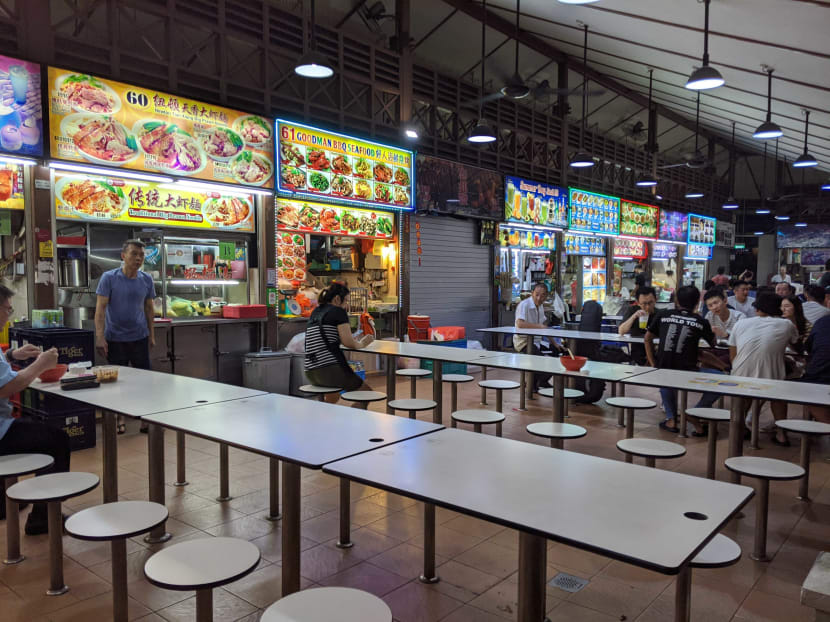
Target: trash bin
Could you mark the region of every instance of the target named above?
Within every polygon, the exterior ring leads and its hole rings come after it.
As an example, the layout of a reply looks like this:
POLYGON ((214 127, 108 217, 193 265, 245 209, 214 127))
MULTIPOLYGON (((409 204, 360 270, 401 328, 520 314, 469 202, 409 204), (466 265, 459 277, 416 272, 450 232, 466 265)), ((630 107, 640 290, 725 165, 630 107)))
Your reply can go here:
POLYGON ((308 397, 308 395, 299 391, 299 387, 306 384, 310 384, 304 372, 305 353, 291 353, 291 363, 290 394, 295 396, 304 397, 308 397))
POLYGON ((250 352, 243 356, 243 386, 272 393, 289 394, 291 387, 292 353, 285 351, 272 351, 268 349, 264 349, 258 352, 250 352))

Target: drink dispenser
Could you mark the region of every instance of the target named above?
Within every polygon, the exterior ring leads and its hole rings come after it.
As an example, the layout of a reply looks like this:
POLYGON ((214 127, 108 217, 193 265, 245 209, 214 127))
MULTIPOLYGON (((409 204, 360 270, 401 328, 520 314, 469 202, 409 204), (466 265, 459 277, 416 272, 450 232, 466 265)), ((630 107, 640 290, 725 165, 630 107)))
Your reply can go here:
POLYGON ((86 253, 85 249, 66 249, 61 251, 59 267, 60 271, 59 278, 60 280, 59 287, 73 287, 80 288, 88 286, 88 279, 86 253))

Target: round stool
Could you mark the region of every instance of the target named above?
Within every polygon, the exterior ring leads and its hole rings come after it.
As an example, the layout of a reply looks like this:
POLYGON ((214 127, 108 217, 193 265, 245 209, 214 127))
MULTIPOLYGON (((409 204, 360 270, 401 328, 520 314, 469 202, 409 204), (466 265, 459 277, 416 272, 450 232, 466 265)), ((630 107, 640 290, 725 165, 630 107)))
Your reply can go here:
POLYGON ((769 484, 770 480, 794 480, 804 476, 805 470, 800 466, 781 460, 749 456, 738 456, 729 458, 724 463, 728 470, 759 480, 756 489, 756 525, 753 552, 750 556, 754 561, 771 561, 766 552, 766 541, 768 516, 769 484))
MULTIPOLYGON (((664 459, 676 458, 685 455, 686 451, 685 447, 676 443, 657 439, 641 438, 629 438, 619 440, 616 445, 619 450, 625 453, 628 457, 639 456, 645 458, 645 465, 648 467, 655 467, 655 462, 657 458, 664 459)), ((632 460, 627 459, 626 462, 632 462, 632 460)))
POLYGON ((253 543, 237 538, 217 537, 215 538, 203 538, 181 542, 165 548, 151 556, 144 565, 144 574, 150 583, 161 588, 179 591, 196 590, 196 621, 201 622, 211 622, 213 618, 212 589, 235 581, 247 575, 255 569, 260 560, 260 551, 253 543))
POLYGON ((77 472, 60 472, 31 478, 15 484, 7 490, 7 497, 14 501, 31 503, 46 502, 48 510, 48 528, 50 567, 50 587, 46 595, 58 595, 66 593, 69 589, 64 583, 63 570, 63 553, 62 542, 63 526, 61 510, 61 504, 63 500, 82 495, 96 487, 99 482, 98 476, 91 473, 77 472))
MULTIPOLYGON (((0 456, 0 477, 4 482, 4 489, 8 489, 17 482, 18 477, 37 472, 52 466, 54 462, 53 457, 43 454, 14 454, 12 455, 0 456)), ((4 560, 4 564, 16 564, 26 559, 20 552, 19 508, 19 504, 6 497, 5 501, 6 513, 7 554, 4 560)))
POLYGON ((717 534, 690 562, 691 568, 719 568, 729 566, 739 561, 742 553, 740 546, 732 539, 722 534, 717 534))
POLYGON ((69 535, 80 540, 97 541, 110 541, 112 557, 111 564, 113 595, 113 621, 118 622, 128 622, 127 562, 126 539, 147 532, 164 523, 168 517, 168 510, 161 504, 144 501, 118 501, 97 506, 82 510, 69 517, 64 526, 69 535))
POLYGON ((526 429, 531 435, 548 438, 550 439, 550 446, 559 449, 564 449, 564 440, 584 437, 588 431, 583 427, 571 424, 551 422, 546 421, 528 424, 526 429))
POLYGON ((342 388, 317 386, 315 385, 307 384, 299 387, 299 391, 310 394, 317 395, 320 402, 325 402, 325 396, 329 394, 342 392, 342 388))
POLYGON ((483 425, 496 423, 496 435, 502 437, 502 423, 506 417, 500 412, 475 409, 455 411, 451 415, 451 427, 457 427, 457 422, 472 424, 474 427, 474 431, 480 433, 483 425))
POLYGON ((518 382, 506 380, 482 380, 477 384, 484 389, 494 389, 496 392, 496 410, 501 413, 503 410, 503 398, 502 394, 504 390, 511 390, 519 388, 521 386, 518 382))
POLYGON ((442 382, 450 383, 451 387, 451 412, 455 412, 457 409, 457 392, 458 384, 463 383, 470 382, 474 380, 472 376, 461 374, 446 374, 442 376, 442 382))
POLYGON ((417 388, 416 382, 418 378, 425 377, 431 375, 431 371, 426 369, 414 368, 405 368, 396 370, 396 376, 410 377, 410 398, 416 398, 417 388))
POLYGON ((369 404, 369 403, 386 399, 387 395, 385 393, 374 391, 361 391, 359 390, 346 392, 341 395, 341 399, 353 402, 360 405, 354 406, 357 408, 367 409, 369 404))
POLYGON ((717 428, 718 422, 728 422, 730 419, 730 413, 728 410, 716 408, 690 408, 686 410, 687 415, 695 417, 699 419, 708 421, 707 442, 707 473, 706 477, 709 479, 716 479, 716 446, 718 433, 717 428))
POLYGON ((305 589, 282 598, 264 610, 259 622, 315 622, 326 620, 341 622, 392 622, 392 612, 383 600, 367 592, 351 588, 331 587, 305 589))
POLYGON ((809 496, 808 489, 809 485, 810 445, 813 437, 830 434, 830 424, 823 423, 809 420, 786 419, 786 420, 775 421, 775 425, 785 430, 802 435, 801 439, 800 464, 805 472, 804 476, 799 485, 799 490, 797 498, 805 501, 809 501, 809 496))
MULTIPOLYGON (((565 388, 563 393, 565 402, 564 417, 569 417, 568 412, 568 400, 577 399, 584 396, 584 392, 576 389, 565 388)), ((547 397, 554 398, 554 391, 552 387, 544 387, 539 389, 538 394, 547 397)))
MULTIPOLYGON (((628 439, 632 438, 634 433, 634 410, 647 409, 656 407, 656 403, 651 400, 641 398, 620 396, 618 397, 610 397, 605 400, 608 405, 621 409, 625 416, 625 438, 628 439)), ((625 461, 631 463, 633 458, 630 454, 626 454, 625 461)))
POLYGON ((427 399, 407 398, 402 399, 397 399, 388 402, 388 406, 395 410, 401 410, 408 411, 409 419, 415 419, 417 411, 422 411, 434 409, 437 404, 435 401, 427 399))

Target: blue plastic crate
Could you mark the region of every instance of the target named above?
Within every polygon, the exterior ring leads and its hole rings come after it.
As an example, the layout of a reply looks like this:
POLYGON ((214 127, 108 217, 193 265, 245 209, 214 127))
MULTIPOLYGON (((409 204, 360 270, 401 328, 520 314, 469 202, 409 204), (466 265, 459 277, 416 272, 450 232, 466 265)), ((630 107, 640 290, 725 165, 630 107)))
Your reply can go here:
MULTIPOLYGON (((451 374, 467 374, 467 367, 466 363, 442 362, 442 375, 451 374)), ((461 348, 467 348, 467 339, 458 339, 460 340, 442 341, 418 341, 419 344, 461 348)), ((433 361, 428 359, 421 359, 420 364, 420 368, 432 371, 433 367, 433 361)))

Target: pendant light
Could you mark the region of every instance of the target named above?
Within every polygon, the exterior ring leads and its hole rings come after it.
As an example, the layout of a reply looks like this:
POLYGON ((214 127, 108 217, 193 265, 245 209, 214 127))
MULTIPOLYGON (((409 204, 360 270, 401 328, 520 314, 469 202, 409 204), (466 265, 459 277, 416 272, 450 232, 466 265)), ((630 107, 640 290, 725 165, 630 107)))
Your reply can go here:
POLYGON ((585 168, 594 166, 595 163, 591 154, 587 153, 584 149, 584 144, 586 128, 587 118, 588 77, 587 76, 587 53, 588 25, 583 23, 584 35, 583 64, 584 79, 583 88, 582 121, 580 135, 580 142, 579 149, 575 155, 570 159, 570 166, 574 168, 585 168))
MULTIPOLYGON (((647 172, 643 172, 634 184, 639 187, 655 187, 658 183, 656 176, 651 173, 651 153, 650 148, 653 146, 649 143, 647 146, 647 172)), ((649 87, 648 104, 649 118, 651 118, 652 102, 653 68, 649 68, 649 87)), ((649 133, 651 136, 651 129, 649 133)))
POLYGON ((728 198, 721 207, 725 210, 734 210, 740 207, 739 203, 734 199, 734 161, 735 139, 735 130, 736 124, 733 120, 732 125, 732 138, 730 156, 730 168, 729 172, 730 176, 730 194, 728 198))
POLYGON ((817 160, 808 153, 807 147, 810 111, 805 109, 805 125, 804 148, 804 152, 796 159, 792 165, 794 167, 803 168, 815 166, 818 164, 817 160))
POLYGON ((480 98, 479 102, 479 118, 475 126, 467 138, 468 142, 479 144, 494 142, 497 138, 495 133, 492 128, 488 125, 483 117, 483 105, 485 73, 486 49, 486 19, 487 13, 486 0, 482 1, 482 14, 481 53, 481 79, 479 93, 480 98))
POLYGON ((334 73, 334 69, 332 63, 321 53, 316 50, 316 29, 315 0, 311 0, 311 28, 309 50, 301 58, 297 63, 294 68, 295 73, 303 77, 315 79, 319 79, 331 77, 334 73))
POLYGON ((688 90, 706 90, 722 86, 725 81, 719 71, 709 65, 708 43, 709 29, 709 8, 710 0, 704 0, 705 10, 704 43, 704 49, 702 61, 702 66, 694 70, 690 76, 685 86, 688 90))
MULTIPOLYGON (((699 90, 697 93, 696 106, 695 144, 695 149, 694 153, 697 154, 698 152, 699 124, 700 94, 699 90)), ((686 199, 695 199, 702 198, 704 195, 703 191, 695 188, 689 188, 684 195, 686 199)))
POLYGON ((823 191, 830 191, 830 182, 827 182, 822 184, 820 189, 823 191))
POLYGON ((763 169, 762 186, 761 190, 762 197, 762 207, 755 210, 756 215, 765 215, 770 214, 770 209, 767 208, 767 201, 766 184, 767 180, 766 176, 767 170, 767 158, 768 144, 764 144, 763 169))
POLYGON ((775 123, 771 121, 771 112, 772 74, 774 69, 763 64, 762 66, 768 75, 768 107, 766 119, 753 133, 754 138, 764 140, 781 137, 783 133, 782 129, 775 123))

